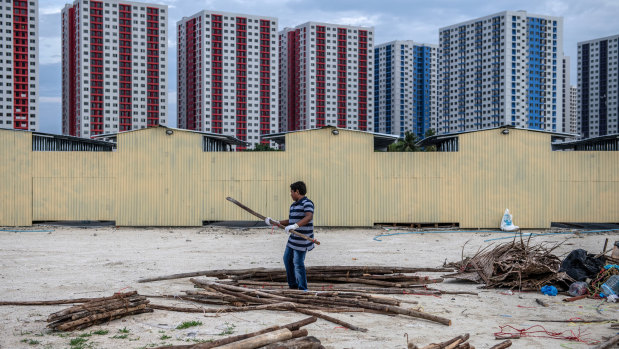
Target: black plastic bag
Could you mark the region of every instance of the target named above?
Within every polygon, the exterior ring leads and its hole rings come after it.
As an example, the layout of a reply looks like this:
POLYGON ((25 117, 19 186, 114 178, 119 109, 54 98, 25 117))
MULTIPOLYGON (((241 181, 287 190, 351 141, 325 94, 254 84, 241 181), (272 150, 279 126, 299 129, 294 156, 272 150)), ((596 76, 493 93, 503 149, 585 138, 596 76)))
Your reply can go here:
POLYGON ((593 279, 600 271, 605 264, 605 259, 603 255, 597 258, 592 254, 588 254, 584 249, 576 249, 571 252, 563 261, 559 270, 559 272, 566 272, 569 276, 578 281, 587 281, 587 279, 593 279))

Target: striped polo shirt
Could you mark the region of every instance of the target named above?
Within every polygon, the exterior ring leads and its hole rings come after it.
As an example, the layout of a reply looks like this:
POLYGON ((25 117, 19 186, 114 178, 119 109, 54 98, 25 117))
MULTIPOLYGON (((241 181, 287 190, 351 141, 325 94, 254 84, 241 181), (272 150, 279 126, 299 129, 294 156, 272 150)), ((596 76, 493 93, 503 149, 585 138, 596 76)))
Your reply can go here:
MULTIPOLYGON (((310 212, 314 213, 314 203, 305 196, 303 198, 295 202, 290 206, 289 219, 289 224, 291 225, 298 222, 304 218, 306 212, 310 212)), ((291 233, 288 240, 287 246, 293 249, 301 251, 311 251, 314 247, 314 243, 310 241, 301 238, 291 233)), ((313 219, 305 225, 295 229, 296 232, 301 233, 311 238, 314 238, 313 227, 313 219)))

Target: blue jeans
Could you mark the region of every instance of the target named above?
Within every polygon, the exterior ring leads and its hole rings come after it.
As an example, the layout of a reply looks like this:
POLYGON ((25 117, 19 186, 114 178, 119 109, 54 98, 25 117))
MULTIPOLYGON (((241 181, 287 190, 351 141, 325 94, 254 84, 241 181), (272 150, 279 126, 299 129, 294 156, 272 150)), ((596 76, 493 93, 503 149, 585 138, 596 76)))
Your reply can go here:
POLYGON ((299 251, 291 248, 287 246, 285 250, 283 258, 286 271, 287 279, 288 284, 290 289, 307 290, 307 282, 306 271, 304 261, 306 255, 306 251, 299 251))

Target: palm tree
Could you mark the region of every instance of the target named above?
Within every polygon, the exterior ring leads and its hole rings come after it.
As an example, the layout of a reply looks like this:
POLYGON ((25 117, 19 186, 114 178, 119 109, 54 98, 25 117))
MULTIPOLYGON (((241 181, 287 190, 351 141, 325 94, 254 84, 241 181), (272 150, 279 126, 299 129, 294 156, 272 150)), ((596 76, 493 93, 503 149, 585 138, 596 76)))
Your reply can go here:
POLYGON ((404 137, 400 139, 395 143, 388 146, 388 151, 393 152, 412 152, 421 151, 420 147, 415 144, 418 140, 416 135, 410 131, 406 131, 404 137))

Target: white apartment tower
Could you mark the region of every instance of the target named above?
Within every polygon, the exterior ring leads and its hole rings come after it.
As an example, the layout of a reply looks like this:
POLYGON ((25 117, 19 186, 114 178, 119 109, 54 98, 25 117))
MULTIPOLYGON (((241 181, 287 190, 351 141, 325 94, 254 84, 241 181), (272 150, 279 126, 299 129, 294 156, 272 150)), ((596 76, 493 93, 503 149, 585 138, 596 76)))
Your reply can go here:
POLYGON ((178 124, 180 128, 230 135, 252 144, 260 143, 260 136, 278 132, 278 71, 277 18, 212 11, 202 11, 192 16, 184 18, 177 23, 178 35, 178 124))
POLYGON ((71 4, 67 4, 62 12, 63 42, 63 134, 87 138, 106 133, 113 133, 167 124, 169 116, 167 108, 167 38, 168 30, 167 23, 168 13, 166 5, 116 0, 76 0, 71 4))
POLYGON ((578 108, 578 88, 575 86, 570 86, 569 91, 570 106, 569 122, 568 127, 565 132, 579 135, 580 133, 579 106, 578 108))
POLYGON ((398 135, 403 137, 407 131, 412 132, 421 139, 430 128, 436 131, 438 92, 437 88, 438 68, 437 60, 438 54, 438 45, 422 44, 411 41, 393 41, 376 46, 374 58, 374 132, 398 135))
POLYGON ((40 123, 38 112, 38 74, 39 70, 38 61, 38 0, 8 0, 0 3, 0 24, 4 30, 0 30, 0 39, 5 45, 0 44, 0 128, 37 131, 40 123))
POLYGON ((563 104, 562 108, 563 116, 563 128, 560 132, 567 132, 570 127, 571 117, 572 100, 570 97, 571 80, 571 76, 570 71, 571 61, 569 56, 564 56, 563 60, 562 69, 562 75, 563 79, 562 88, 562 98, 563 104))
POLYGON ((530 14, 524 11, 506 11, 439 29, 440 50, 439 63, 439 91, 440 95, 438 133, 449 133, 508 125, 525 128, 561 132, 563 123, 562 103, 563 27, 563 18, 530 14))
POLYGON ((280 75, 280 105, 280 130, 285 131, 302 130, 329 126, 367 131, 374 131, 373 119, 374 101, 373 91, 374 73, 374 28, 311 22, 292 28, 286 28, 279 33, 280 59, 279 65, 280 75))
POLYGON ((619 85, 617 77, 619 69, 619 55, 618 51, 619 35, 606 37, 578 43, 578 84, 580 116, 579 130, 582 138, 589 138, 619 133, 619 85))

